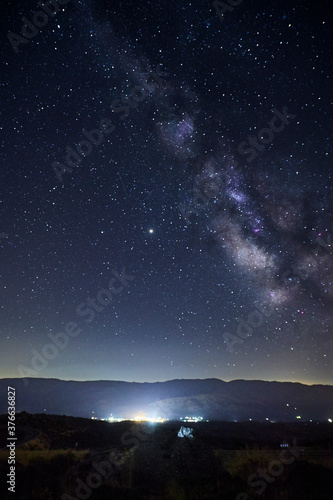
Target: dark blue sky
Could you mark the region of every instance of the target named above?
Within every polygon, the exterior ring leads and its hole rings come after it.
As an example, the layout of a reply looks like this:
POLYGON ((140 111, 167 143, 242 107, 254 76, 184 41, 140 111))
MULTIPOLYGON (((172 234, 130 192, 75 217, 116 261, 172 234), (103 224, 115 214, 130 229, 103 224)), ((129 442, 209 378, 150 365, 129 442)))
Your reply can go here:
POLYGON ((211 2, 121 2, 65 0, 54 18, 32 0, 13 5, 12 1, 2 4, 1 53, 1 103, 0 126, 2 138, 0 181, 1 223, 0 229, 1 345, 0 377, 33 376, 72 379, 110 379, 132 381, 159 381, 177 378, 199 378, 287 380, 309 383, 332 383, 332 306, 333 302, 332 215, 332 9, 328 1, 244 1, 220 18, 211 2))

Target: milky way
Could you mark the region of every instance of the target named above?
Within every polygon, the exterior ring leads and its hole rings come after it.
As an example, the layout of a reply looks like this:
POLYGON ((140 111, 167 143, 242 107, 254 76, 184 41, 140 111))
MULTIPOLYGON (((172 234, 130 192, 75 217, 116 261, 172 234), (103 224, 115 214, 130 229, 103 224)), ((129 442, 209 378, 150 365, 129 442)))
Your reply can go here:
POLYGON ((331 57, 328 49, 332 44, 329 2, 244 2, 221 19, 211 2, 137 3, 70 0, 45 26, 15 48, 7 32, 21 33, 23 17, 32 20, 38 4, 4 5, 1 36, 2 104, 0 123, 3 140, 0 197, 2 212, 0 232, 1 334, 1 376, 22 376, 22 365, 33 376, 85 379, 151 380, 216 377, 228 380, 238 378, 332 383, 333 235, 331 57), (134 277, 118 294, 108 288, 111 278, 122 270, 134 277), (51 338, 67 338, 68 343, 51 359, 42 362, 51 338), (236 336, 241 324, 251 335, 236 336), (256 313, 260 319, 255 327, 251 322, 256 313), (71 336, 75 323, 81 334, 71 336))

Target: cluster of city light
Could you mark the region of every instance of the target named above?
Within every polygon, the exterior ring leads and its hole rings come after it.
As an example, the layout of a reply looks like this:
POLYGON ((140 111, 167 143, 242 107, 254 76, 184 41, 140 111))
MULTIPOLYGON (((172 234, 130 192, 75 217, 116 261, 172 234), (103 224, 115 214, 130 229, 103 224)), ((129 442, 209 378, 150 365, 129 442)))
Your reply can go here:
MULTIPOLYGON (((160 417, 149 417, 142 415, 138 415, 132 418, 123 418, 121 417, 117 418, 112 416, 112 413, 109 418, 105 419, 100 419, 105 421, 106 420, 112 423, 114 422, 131 421, 140 422, 161 423, 168 421, 169 419, 164 418, 160 417)), ((97 419, 94 417, 92 417, 92 419, 97 419)))
MULTIPOLYGON (((143 415, 137 415, 132 418, 115 417, 111 414, 110 418, 105 418, 99 419, 103 421, 108 421, 112 423, 115 422, 129 421, 140 422, 159 423, 163 423, 169 421, 169 419, 161 417, 151 417, 143 415)), ((188 416, 184 417, 179 417, 182 422, 196 423, 197 422, 209 422, 209 420, 204 420, 203 416, 188 416)), ((97 420, 94 416, 90 419, 97 420)))
POLYGON ((170 420, 165 418, 159 417, 155 417, 157 418, 152 417, 142 416, 135 416, 134 419, 129 419, 138 422, 143 422, 158 423, 162 423, 167 421, 170 420))
POLYGON ((121 418, 116 418, 112 416, 110 416, 107 420, 110 422, 120 422, 125 420, 127 419, 121 418))
MULTIPOLYGON (((185 422, 202 422, 204 421, 203 417, 199 416, 194 416, 190 417, 186 416, 185 418, 182 417, 179 419, 185 422)), ((207 420, 206 421, 207 423, 207 420)))
MULTIPOLYGON (((99 420, 113 422, 132 421, 139 422, 162 423, 169 421, 169 419, 158 417, 157 418, 138 415, 133 418, 116 418, 111 415, 107 420, 103 418, 99 420)), ((185 416, 187 417, 180 417, 180 420, 184 422, 202 422, 204 421, 209 422, 209 420, 205 420, 200 416, 195 416, 191 417, 185 416)), ((333 419, 328 419, 328 423, 333 423, 333 419)), ((92 420, 97 420, 97 417, 91 417, 92 420)), ((301 416, 296 416, 297 419, 301 419, 301 416)), ((270 420, 270 422, 274 423, 277 421, 270 420)), ((266 418, 267 422, 270 419, 266 418)), ((251 417, 249 420, 252 421, 251 417)), ((312 420, 309 421, 312 422, 312 420)))

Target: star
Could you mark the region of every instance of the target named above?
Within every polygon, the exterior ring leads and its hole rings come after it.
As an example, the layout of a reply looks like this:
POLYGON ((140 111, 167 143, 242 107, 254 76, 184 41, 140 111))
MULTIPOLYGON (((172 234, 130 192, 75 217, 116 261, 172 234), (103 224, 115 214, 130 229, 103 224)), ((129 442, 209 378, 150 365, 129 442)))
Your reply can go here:
POLYGON ((323 24, 329 12, 319 7, 290 5, 289 1, 261 2, 256 11, 246 3, 221 15, 202 1, 193 9, 185 2, 174 1, 167 15, 146 0, 134 7, 105 9, 103 0, 95 0, 76 10, 74 37, 70 5, 39 32, 46 14, 22 12, 29 25, 21 25, 21 15, 14 6, 6 8, 11 38, 3 34, 2 100, 0 123, 4 137, 6 165, 15 166, 0 171, 0 204, 3 223, 0 229, 0 287, 3 291, 0 312, 1 335, 4 340, 1 375, 55 377, 123 380, 141 382, 180 378, 265 379, 333 383, 329 356, 333 354, 333 242, 332 144, 327 133, 331 125, 329 82, 333 72, 327 47, 332 33, 323 24), (233 354, 224 338, 235 346, 233 354), (24 57, 29 57, 29 69, 23 63, 24 57), (29 35, 37 41, 28 44, 29 35))

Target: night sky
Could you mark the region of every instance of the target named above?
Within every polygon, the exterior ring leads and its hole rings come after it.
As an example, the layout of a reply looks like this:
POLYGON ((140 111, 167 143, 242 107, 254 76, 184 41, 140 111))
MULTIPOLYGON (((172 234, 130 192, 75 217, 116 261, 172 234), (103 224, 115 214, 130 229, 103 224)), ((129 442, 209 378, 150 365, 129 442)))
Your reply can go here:
POLYGON ((230 2, 234 7, 215 7, 211 1, 172 1, 63 0, 56 17, 41 8, 35 0, 2 1, 1 54, 0 284, 1 290, 0 329, 1 377, 36 377, 87 380, 107 379, 146 382, 183 378, 258 379, 333 384, 332 357, 333 310, 332 75, 332 8, 329 1, 249 0, 230 2), (30 24, 34 16, 37 28, 30 24))

